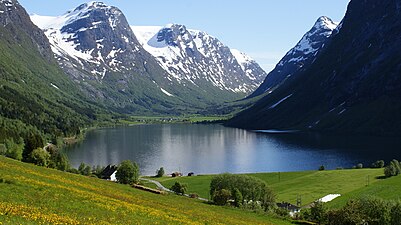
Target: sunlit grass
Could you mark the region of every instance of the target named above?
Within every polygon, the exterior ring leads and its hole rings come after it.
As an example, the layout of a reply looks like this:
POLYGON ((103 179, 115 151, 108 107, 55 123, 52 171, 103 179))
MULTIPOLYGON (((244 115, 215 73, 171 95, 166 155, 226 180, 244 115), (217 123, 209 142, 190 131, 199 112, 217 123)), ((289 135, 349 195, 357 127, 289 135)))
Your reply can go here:
POLYGON ((207 204, 200 201, 174 195, 158 195, 135 189, 129 186, 101 180, 39 167, 0 157, 0 178, 4 181, 0 183, 0 224, 157 224, 288 224, 288 222, 273 218, 266 215, 225 207, 220 207, 207 204))

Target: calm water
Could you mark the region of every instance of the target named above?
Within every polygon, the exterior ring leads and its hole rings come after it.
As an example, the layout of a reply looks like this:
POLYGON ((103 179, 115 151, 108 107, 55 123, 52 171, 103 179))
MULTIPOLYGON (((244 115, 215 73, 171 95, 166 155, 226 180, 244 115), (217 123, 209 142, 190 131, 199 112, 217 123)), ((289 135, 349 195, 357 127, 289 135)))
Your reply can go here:
POLYGON ((230 172, 234 173, 315 170, 321 165, 334 169, 338 167, 351 167, 359 162, 367 166, 378 159, 390 160, 394 158, 401 159, 401 138, 387 138, 324 136, 316 134, 301 134, 297 133, 281 134, 274 134, 258 133, 215 125, 201 125, 173 124, 171 125, 145 125, 95 130, 88 133, 86 139, 81 143, 69 149, 67 153, 73 165, 77 167, 82 162, 94 165, 100 165, 117 164, 123 160, 130 159, 137 162, 140 166, 143 175, 153 175, 156 169, 163 166, 166 172, 180 171, 184 173, 193 172, 198 174, 230 172))

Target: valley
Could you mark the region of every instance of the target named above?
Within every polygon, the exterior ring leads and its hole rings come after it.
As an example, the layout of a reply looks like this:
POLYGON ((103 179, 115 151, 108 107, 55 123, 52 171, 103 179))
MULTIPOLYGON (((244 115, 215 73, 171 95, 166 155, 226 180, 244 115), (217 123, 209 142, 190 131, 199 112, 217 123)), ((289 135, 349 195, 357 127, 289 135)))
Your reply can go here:
POLYGON ((314 0, 310 2, 244 2, 212 1, 180 3, 176 1, 151 5, 147 2, 93 1, 77 4, 70 2, 45 0, 40 4, 22 0, 0 0, 0 224, 310 224, 401 224, 401 203, 399 198, 401 143, 401 67, 399 38, 401 34, 401 0, 325 2, 314 0), (165 193, 152 183, 138 178, 155 179, 177 194, 165 193), (321 199, 325 197, 336 196, 329 203, 321 199), (344 15, 341 10, 342 4, 347 5, 344 15), (188 193, 193 199, 180 196, 188 193))

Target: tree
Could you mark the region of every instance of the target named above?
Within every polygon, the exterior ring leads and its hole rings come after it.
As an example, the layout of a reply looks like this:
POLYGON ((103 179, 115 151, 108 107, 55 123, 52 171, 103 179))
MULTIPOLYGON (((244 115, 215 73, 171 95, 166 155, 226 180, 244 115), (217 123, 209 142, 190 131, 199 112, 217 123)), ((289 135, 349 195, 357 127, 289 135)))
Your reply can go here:
POLYGON ((356 169, 362 169, 363 168, 363 164, 362 163, 358 163, 356 166, 356 169))
POLYGON ((62 171, 67 171, 70 167, 69 159, 68 158, 66 154, 58 152, 57 152, 51 156, 51 161, 54 166, 55 169, 62 171))
POLYGON ((37 148, 31 152, 30 158, 32 163, 39 166, 47 167, 50 160, 50 155, 47 151, 42 149, 43 148, 37 148))
POLYGON ((24 149, 22 155, 22 160, 25 162, 31 162, 32 160, 30 157, 33 150, 44 147, 44 143, 42 137, 38 134, 32 133, 24 140, 25 144, 24 149))
POLYGON ((325 170, 325 166, 323 165, 322 164, 319 168, 319 171, 324 171, 325 170))
POLYGON ((240 207, 241 206, 243 201, 243 197, 241 193, 238 188, 235 188, 233 194, 232 193, 234 200, 234 204, 236 207, 240 207))
POLYGON ((384 160, 379 160, 377 161, 373 163, 372 163, 371 167, 374 168, 383 168, 385 164, 384 160))
POLYGON ((230 199, 231 197, 231 191, 226 189, 222 189, 215 192, 214 193, 213 198, 213 202, 217 205, 226 205, 230 199))
POLYGON ((401 170, 400 163, 396 160, 395 159, 393 160, 385 167, 384 172, 386 177, 396 176, 400 174, 401 172, 401 170))
POLYGON ((21 138, 16 142, 14 142, 14 139, 6 139, 5 141, 5 145, 6 149, 5 156, 11 158, 18 160, 22 160, 22 154, 24 147, 24 142, 22 138, 21 138))
POLYGON ((187 186, 186 184, 182 184, 179 182, 175 182, 175 183, 171 188, 171 190, 177 194, 179 194, 183 195, 187 190, 187 186))
POLYGON ((221 174, 213 177, 211 181, 210 188, 210 195, 213 196, 215 192, 224 189, 228 190, 232 193, 234 193, 236 188, 242 194, 243 201, 254 202, 258 202, 264 209, 266 211, 275 204, 275 196, 273 192, 267 185, 264 181, 257 178, 245 175, 239 175, 231 174, 225 173, 227 174, 221 174))
POLYGON ((322 202, 318 201, 312 205, 312 206, 310 210, 310 214, 312 221, 316 222, 319 224, 324 224, 324 223, 327 219, 326 215, 327 211, 327 210, 322 202))
POLYGON ((116 174, 116 178, 119 183, 125 184, 129 184, 138 183, 139 179, 139 168, 138 166, 135 162, 131 162, 130 160, 126 160, 122 162, 118 168, 116 174))
POLYGON ((163 177, 165 173, 164 169, 162 166, 160 169, 156 170, 156 177, 163 177))
POLYGON ((86 165, 85 163, 81 163, 78 169, 79 173, 80 174, 85 176, 89 176, 91 173, 91 169, 90 165, 86 165))

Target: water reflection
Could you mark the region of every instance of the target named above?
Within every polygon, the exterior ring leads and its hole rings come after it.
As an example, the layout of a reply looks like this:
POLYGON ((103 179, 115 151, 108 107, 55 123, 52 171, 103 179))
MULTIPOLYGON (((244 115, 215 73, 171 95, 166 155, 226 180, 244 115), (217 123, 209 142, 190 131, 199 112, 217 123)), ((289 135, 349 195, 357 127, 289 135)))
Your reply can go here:
POLYGON ((378 159, 390 160, 394 158, 400 158, 401 141, 396 138, 385 138, 326 136, 308 133, 272 134, 264 134, 251 132, 239 129, 229 128, 218 125, 198 125, 175 124, 171 125, 145 125, 107 129, 102 129, 89 132, 84 142, 71 148, 68 152, 72 164, 76 167, 82 162, 97 165, 117 164, 123 160, 130 159, 138 163, 143 174, 152 175, 156 169, 163 166, 167 172, 180 171, 184 173, 190 172, 201 173, 215 173, 230 172, 234 173, 309 170, 316 170, 320 164, 332 169, 339 167, 350 167, 360 162, 367 165, 378 159))

